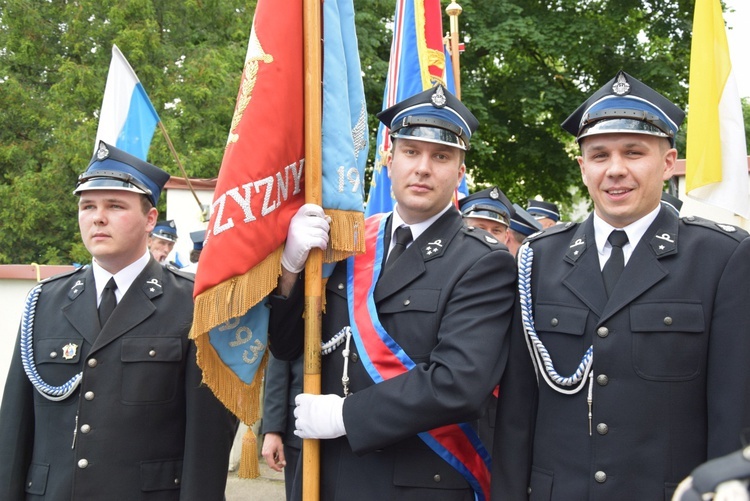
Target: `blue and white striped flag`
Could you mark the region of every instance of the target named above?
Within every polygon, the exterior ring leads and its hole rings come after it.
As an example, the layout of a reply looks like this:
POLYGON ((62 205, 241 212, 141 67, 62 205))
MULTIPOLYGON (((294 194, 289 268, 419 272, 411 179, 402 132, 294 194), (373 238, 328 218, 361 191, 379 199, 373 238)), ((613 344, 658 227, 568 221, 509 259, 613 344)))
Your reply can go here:
POLYGON ((117 46, 113 44, 111 61, 101 108, 95 146, 102 140, 145 161, 156 126, 160 120, 143 87, 135 73, 117 46))

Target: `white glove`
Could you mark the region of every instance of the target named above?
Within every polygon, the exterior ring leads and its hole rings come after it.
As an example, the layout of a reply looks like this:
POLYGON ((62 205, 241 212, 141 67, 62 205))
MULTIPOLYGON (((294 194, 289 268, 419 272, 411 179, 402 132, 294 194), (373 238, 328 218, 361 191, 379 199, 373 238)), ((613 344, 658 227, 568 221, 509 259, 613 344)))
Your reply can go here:
POLYGON ((748 501, 750 497, 748 493, 748 480, 730 480, 720 483, 717 487, 714 501, 748 501))
POLYGON ((284 269, 297 274, 303 270, 310 250, 315 247, 325 250, 329 240, 330 218, 326 216, 322 208, 314 204, 304 204, 291 219, 285 247, 280 261, 284 269))
POLYGON ((294 411, 296 429, 294 434, 304 439, 333 439, 346 434, 343 418, 343 408, 344 398, 337 395, 315 395, 302 393, 295 398, 296 407, 294 411))

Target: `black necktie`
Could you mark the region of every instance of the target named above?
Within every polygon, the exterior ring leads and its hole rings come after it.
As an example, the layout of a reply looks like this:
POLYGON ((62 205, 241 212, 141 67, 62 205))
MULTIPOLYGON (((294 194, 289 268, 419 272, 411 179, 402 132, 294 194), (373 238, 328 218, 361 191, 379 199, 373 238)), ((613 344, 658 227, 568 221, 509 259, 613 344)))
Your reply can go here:
POLYGON ((629 241, 626 232, 614 230, 609 235, 608 240, 612 247, 611 254, 602 271, 605 287, 609 297, 624 268, 624 257, 622 247, 629 241))
POLYGON ((395 243, 388 256, 385 268, 386 271, 393 266, 393 264, 405 250, 409 243, 411 243, 413 238, 411 230, 408 226, 399 226, 395 231, 394 240, 395 238, 395 243))
POLYGON ((116 306, 117 302, 116 303, 115 291, 117 286, 113 276, 106 285, 103 291, 102 296, 98 310, 100 325, 102 328, 116 306))

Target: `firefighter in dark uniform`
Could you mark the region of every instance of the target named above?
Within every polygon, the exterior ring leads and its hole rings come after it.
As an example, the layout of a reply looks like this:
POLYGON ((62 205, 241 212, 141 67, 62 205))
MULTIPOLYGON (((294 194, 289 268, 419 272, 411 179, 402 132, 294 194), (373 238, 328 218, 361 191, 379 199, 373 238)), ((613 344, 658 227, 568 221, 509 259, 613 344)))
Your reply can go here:
MULTIPOLYGON (((392 213, 370 216, 365 225, 366 252, 337 265, 327 283, 323 328, 322 395, 300 394, 296 399, 296 435, 321 440, 321 500, 468 500, 489 498, 489 454, 477 437, 475 422, 500 377, 507 358, 506 341, 515 302, 515 268, 512 256, 498 240, 485 232, 466 227, 451 200, 464 172, 463 158, 477 119, 451 94, 440 85, 390 107, 377 115, 390 129, 394 140, 388 169, 397 203, 392 213)), ((270 347, 276 357, 292 360, 302 353, 302 286, 298 277, 310 247, 326 247, 328 226, 321 208, 307 204, 292 219, 282 262, 280 296, 271 299, 270 347)))
POLYGON ((79 196, 78 213, 82 241, 93 257, 92 264, 40 283, 29 293, 0 409, 0 500, 222 500, 236 420, 201 382, 202 376, 195 359, 195 345, 187 338, 192 319, 192 276, 161 265, 148 253, 146 241, 157 220, 156 203, 169 174, 102 141, 86 171, 80 177, 74 193, 79 196))
POLYGON ((518 367, 508 372, 528 375, 501 387, 493 475, 493 499, 574 500, 669 500, 679 482, 704 461, 738 450, 742 428, 750 426, 750 286, 750 240, 745 230, 695 217, 680 218, 660 202, 664 182, 671 177, 677 155, 673 141, 685 114, 665 97, 622 71, 616 77, 593 95, 564 122, 563 127, 577 137, 581 151, 578 162, 595 210, 582 224, 564 223, 531 236, 518 254, 520 300, 530 357, 510 357, 509 365, 533 364, 536 370, 518 367), (498 427, 524 421, 530 414, 533 439, 532 448, 521 446, 501 457, 506 448, 498 427), (521 484, 498 481, 506 468, 516 465, 531 453, 528 492, 521 484))

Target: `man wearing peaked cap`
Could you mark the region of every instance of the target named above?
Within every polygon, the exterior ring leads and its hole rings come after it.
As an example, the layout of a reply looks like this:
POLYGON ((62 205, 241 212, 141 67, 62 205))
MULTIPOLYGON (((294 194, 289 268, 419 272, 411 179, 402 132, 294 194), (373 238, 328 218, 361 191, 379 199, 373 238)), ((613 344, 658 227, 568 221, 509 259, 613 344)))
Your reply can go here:
POLYGON ((449 145, 465 150, 469 150, 469 140, 479 124, 476 118, 455 96, 442 86, 438 85, 380 112, 377 116, 379 120, 389 127, 392 139, 403 138, 449 145))
POLYGON ((196 363, 196 345, 187 337, 193 314, 192 278, 159 265, 147 251, 147 239, 156 222, 158 198, 169 174, 102 141, 74 191, 78 198, 78 219, 82 240, 94 261, 68 274, 56 276, 39 284, 29 294, 0 407, 0 499, 110 500, 125 501, 150 498, 167 499, 223 499, 229 454, 235 428, 235 421, 202 381, 202 374, 196 363))
POLYGON ((501 190, 496 187, 492 187, 472 194, 459 200, 459 209, 467 226, 484 230, 491 234, 499 241, 507 246, 508 230, 514 210, 510 201, 501 190))
POLYGON ((560 219, 560 214, 557 205, 551 202, 541 201, 534 199, 529 199, 526 210, 529 214, 533 215, 543 228, 547 228, 556 224, 560 219))
MULTIPOLYGON (((396 202, 393 212, 367 218, 364 233, 366 252, 336 266, 327 282, 321 337, 325 347, 321 372, 322 395, 301 394, 295 398, 296 435, 321 440, 321 499, 396 500, 419 499, 463 500, 489 497, 488 453, 477 437, 476 420, 504 370, 515 295, 515 266, 512 256, 498 240, 487 233, 467 228, 451 199, 465 172, 463 159, 478 121, 445 87, 437 86, 385 110, 377 116, 391 129, 393 143, 387 165, 396 202), (434 436, 428 432, 443 427, 446 435, 434 436)), ((292 218, 283 255, 279 294, 270 298, 269 345, 275 357, 291 361, 302 355, 304 290, 298 278, 310 248, 327 246, 329 225, 321 208, 308 203, 292 218)), ((493 203, 502 199, 487 197, 493 203)))
POLYGON ((175 222, 172 220, 163 220, 157 222, 153 230, 150 234, 148 240, 148 247, 151 253, 158 262, 162 264, 166 264, 168 255, 172 252, 178 237, 175 222))
POLYGON ((516 256, 519 249, 526 237, 542 230, 543 228, 539 221, 531 214, 517 204, 514 204, 514 213, 511 219, 508 233, 510 235, 508 247, 511 253, 516 256))
POLYGON ((681 218, 661 202, 664 182, 672 176, 677 155, 673 140, 685 114, 665 97, 621 71, 562 123, 580 145, 579 167, 595 209, 582 224, 564 223, 529 237, 518 257, 523 330, 533 354, 531 358, 522 345, 516 357, 511 353, 507 371, 518 376, 501 385, 502 391, 496 429, 513 429, 516 439, 496 442, 493 464, 493 499, 525 499, 529 491, 534 499, 557 500, 585 499, 594 500, 671 499, 677 484, 701 463, 741 448, 741 431, 750 427, 750 307, 750 239, 744 230, 695 217, 681 218), (519 460, 528 464, 527 483, 515 482, 519 460), (525 431, 516 425, 526 419, 529 424, 525 431))
POLYGON ((128 191, 145 195, 147 200, 155 207, 157 205, 162 188, 169 179, 170 175, 159 168, 104 142, 101 141, 85 172, 80 175, 74 193, 79 196, 83 191, 99 190, 128 191))
POLYGON ((190 258, 190 264, 180 269, 185 272, 195 273, 197 272, 198 262, 203 248, 206 232, 205 230, 198 230, 190 233, 190 237, 193 244, 193 248, 190 253, 189 260, 190 258))

